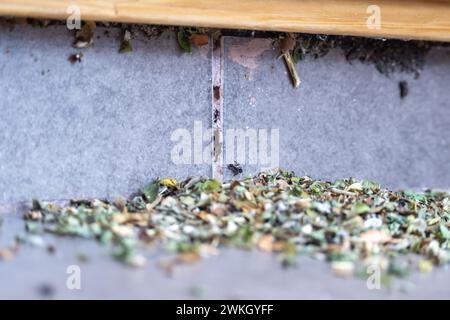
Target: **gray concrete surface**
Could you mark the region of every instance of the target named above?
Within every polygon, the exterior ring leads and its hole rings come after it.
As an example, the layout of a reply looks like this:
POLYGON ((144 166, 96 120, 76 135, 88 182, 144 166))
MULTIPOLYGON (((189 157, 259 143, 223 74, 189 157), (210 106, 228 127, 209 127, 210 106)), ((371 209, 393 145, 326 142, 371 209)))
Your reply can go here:
MULTIPOLYGON (((364 279, 357 278, 345 279, 333 275, 329 264, 300 256, 295 267, 283 269, 274 255, 255 251, 221 250, 218 256, 209 257, 196 264, 176 266, 171 277, 159 265, 171 257, 157 248, 145 251, 148 259, 146 267, 139 269, 135 269, 124 266, 111 258, 109 250, 92 241, 76 239, 45 236, 45 245, 41 247, 22 246, 19 252, 11 261, 0 261, 0 299, 93 299, 97 298, 112 299, 432 299, 450 299, 450 272, 445 268, 438 268, 426 275, 416 272, 407 279, 394 281, 390 287, 382 286, 380 290, 369 290, 364 279), (80 266, 81 290, 69 290, 66 285, 68 277, 67 268, 72 265, 80 266), (44 247, 49 244, 55 245, 56 249, 55 254, 49 254, 44 247), (89 258, 88 262, 82 263, 76 258, 81 253, 89 258)), ((16 234, 24 233, 24 225, 21 216, 24 207, 11 206, 0 209, 0 213, 5 219, 3 227, 0 231, 0 247, 8 246, 16 234)))
MULTIPOLYGON (((178 127, 193 132, 194 121, 202 121, 207 128, 211 117, 210 53, 207 47, 189 56, 181 54, 172 34, 150 40, 139 38, 133 41, 134 52, 123 55, 118 54, 119 38, 117 29, 108 36, 99 28, 93 47, 85 49, 82 63, 72 65, 67 60, 69 55, 79 51, 70 47, 73 37, 61 27, 40 29, 18 26, 13 32, 3 26, 0 30, 0 205, 0 217, 4 219, 0 232, 0 249, 9 245, 16 234, 25 232, 22 217, 24 206, 13 204, 37 197, 45 199, 65 199, 75 197, 111 197, 130 194, 158 175, 181 177, 196 174, 211 175, 210 164, 174 165, 169 155, 174 144, 169 138, 178 127)), ((277 53, 268 41, 228 38, 225 42, 224 128, 280 129, 280 165, 302 174, 329 179, 346 176, 375 179, 392 188, 450 187, 450 113, 449 97, 450 53, 448 49, 433 51, 428 58, 422 77, 416 81, 406 75, 381 76, 373 67, 359 64, 348 65, 337 50, 321 60, 306 60, 297 66, 304 83, 298 91, 292 89, 282 60, 276 60, 277 53), (411 94, 404 100, 399 99, 398 80, 408 80, 411 94)), ((169 278, 158 265, 168 254, 157 248, 147 251, 148 263, 144 269, 134 270, 113 261, 107 248, 85 240, 44 236, 45 242, 56 246, 55 254, 25 244, 11 261, 0 261, 0 298, 199 298, 193 291, 201 291, 204 298, 316 298, 320 299, 337 298, 450 298, 450 273, 442 267, 427 276, 414 273, 409 279, 395 282, 394 287, 371 291, 361 279, 343 279, 333 276, 327 263, 300 257, 296 268, 283 270, 274 256, 258 252, 222 250, 220 255, 193 265, 179 266, 169 278), (82 276, 82 290, 67 290, 67 266, 80 265, 82 276), (80 262, 76 257, 81 253, 90 257, 87 263, 80 262)), ((246 174, 256 171, 258 166, 243 165, 246 174)))
POLYGON ((175 165, 171 160, 171 134, 178 128, 192 129, 195 120, 202 121, 205 128, 210 118, 210 60, 207 47, 191 56, 183 55, 179 50, 174 34, 166 34, 156 39, 148 40, 142 37, 133 41, 134 52, 126 54, 117 54, 120 43, 120 30, 111 30, 110 35, 105 35, 103 29, 97 29, 93 46, 82 51, 84 55, 81 63, 70 64, 68 56, 81 51, 72 48, 73 35, 63 27, 35 28, 17 25, 13 32, 7 27, 0 28, 0 133, 0 203, 23 201, 35 197, 46 199, 65 199, 73 197, 111 197, 130 194, 157 176, 171 176, 182 177, 195 174, 210 175, 209 165, 175 165))
MULTIPOLYGON (((130 194, 156 176, 170 176, 183 177, 196 174, 212 174, 208 161, 181 165, 173 164, 171 152, 177 142, 171 141, 171 133, 180 128, 188 130, 191 136, 191 146, 194 150, 194 121, 201 121, 204 128, 210 127, 211 109, 211 68, 209 47, 204 47, 191 56, 180 53, 173 35, 169 34, 151 40, 141 37, 133 41, 134 52, 127 54, 118 54, 120 39, 119 30, 111 30, 109 35, 98 29, 93 47, 83 50, 83 61, 72 65, 67 59, 70 54, 80 51, 70 47, 74 37, 63 27, 37 28, 18 26, 12 31, 4 25, 1 30, 0 53, 1 109, 0 126, 0 203, 27 201, 32 197, 47 199, 64 199, 72 197, 111 197, 130 194)), ((321 60, 308 59, 297 66, 303 81, 300 89, 292 90, 283 60, 276 60, 278 51, 269 40, 228 38, 225 42, 224 108, 224 129, 253 129, 280 130, 279 163, 282 167, 318 178, 332 179, 350 176, 375 180, 390 188, 450 188, 450 101, 447 88, 450 72, 450 49, 433 50, 430 54, 421 77, 417 81, 408 75, 395 74, 388 78, 378 73, 372 65, 348 64, 337 49, 321 60), (410 93, 404 100, 399 99, 398 80, 408 80, 410 93)), ((248 157, 244 164, 245 174, 252 174, 271 165, 249 165, 248 157)))
MULTIPOLYGON (((334 179, 348 177, 371 179, 391 188, 450 188, 450 94, 447 87, 450 82, 450 48, 433 50, 427 57, 425 67, 420 78, 416 80, 411 75, 395 74, 387 77, 376 71, 373 65, 364 65, 358 62, 349 65, 338 48, 323 58, 315 60, 309 56, 296 66, 303 81, 299 89, 294 90, 290 84, 286 68, 282 59, 276 60, 280 49, 273 48, 270 41, 258 39, 226 38, 225 43, 225 86, 224 91, 225 129, 276 129, 280 130, 279 148, 280 152, 280 165, 299 174, 324 179, 334 179), (410 94, 404 99, 399 99, 399 80, 408 81, 410 94)), ((247 157, 246 173, 256 173, 263 165, 250 165, 247 157)))

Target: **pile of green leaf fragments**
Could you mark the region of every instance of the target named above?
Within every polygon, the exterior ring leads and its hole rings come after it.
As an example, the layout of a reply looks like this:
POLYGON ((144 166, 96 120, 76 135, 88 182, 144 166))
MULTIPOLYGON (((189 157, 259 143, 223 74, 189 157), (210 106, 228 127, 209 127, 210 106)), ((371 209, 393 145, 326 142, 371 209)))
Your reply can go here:
POLYGON ((117 199, 113 201, 95 200, 73 200, 65 207, 33 201, 33 209, 26 213, 27 230, 34 232, 38 230, 62 236, 73 236, 97 240, 112 247, 114 257, 130 265, 141 266, 146 261, 141 252, 148 246, 162 245, 177 253, 175 261, 180 263, 197 261, 206 255, 215 254, 221 247, 228 246, 276 253, 285 266, 295 263, 297 254, 305 254, 316 258, 331 261, 334 272, 344 276, 356 273, 374 263, 388 273, 402 275, 403 269, 398 266, 397 257, 410 253, 419 254, 414 265, 423 272, 431 271, 433 265, 448 263, 450 256, 450 197, 447 193, 430 191, 420 194, 408 191, 391 192, 370 181, 348 179, 329 182, 314 180, 308 177, 299 177, 290 172, 276 170, 251 177, 224 183, 204 177, 195 177, 179 182, 171 178, 154 181, 129 200, 117 199))

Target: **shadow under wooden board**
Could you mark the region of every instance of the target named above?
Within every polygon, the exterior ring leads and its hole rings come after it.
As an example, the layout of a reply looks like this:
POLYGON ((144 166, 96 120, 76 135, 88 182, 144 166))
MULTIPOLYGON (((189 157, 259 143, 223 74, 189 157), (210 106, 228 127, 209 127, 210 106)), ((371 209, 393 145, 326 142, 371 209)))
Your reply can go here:
POLYGON ((450 41, 450 0, 380 0, 374 1, 360 0, 194 0, 1 0, 0 5, 0 15, 64 19, 74 12, 68 8, 74 5, 79 7, 82 20, 107 21, 208 27, 249 29, 294 32, 317 33, 377 37, 387 37, 407 39, 417 39, 443 41, 450 41))

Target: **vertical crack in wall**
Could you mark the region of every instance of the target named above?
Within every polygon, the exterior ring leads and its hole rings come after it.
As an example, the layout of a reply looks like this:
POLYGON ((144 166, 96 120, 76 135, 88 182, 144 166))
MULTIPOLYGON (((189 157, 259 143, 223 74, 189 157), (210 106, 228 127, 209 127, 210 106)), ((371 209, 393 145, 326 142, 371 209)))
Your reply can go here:
POLYGON ((224 173, 223 170, 223 93, 224 61, 224 38, 220 37, 219 39, 211 41, 212 45, 212 124, 212 162, 212 174, 213 178, 222 181, 224 173))

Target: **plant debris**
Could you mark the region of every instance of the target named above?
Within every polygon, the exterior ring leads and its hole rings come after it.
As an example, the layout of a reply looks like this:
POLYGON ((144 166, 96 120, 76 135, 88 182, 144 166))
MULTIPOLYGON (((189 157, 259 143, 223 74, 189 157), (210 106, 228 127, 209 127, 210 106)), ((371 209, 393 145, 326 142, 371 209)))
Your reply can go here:
POLYGON ((193 33, 195 34, 191 34, 189 38, 189 42, 197 47, 201 47, 209 44, 209 35, 202 33, 204 34, 197 33, 193 33))
POLYGON ((301 82, 295 67, 295 61, 290 53, 294 51, 296 43, 296 41, 291 35, 287 35, 289 36, 280 39, 280 46, 281 54, 285 61, 287 67, 290 74, 291 78, 294 88, 295 88, 299 87, 301 82))
POLYGON ((375 264, 388 274, 401 274, 396 266, 396 257, 409 253, 423 255, 424 261, 417 267, 424 272, 431 270, 430 265, 446 264, 450 258, 450 197, 449 193, 429 191, 421 194, 410 191, 393 192, 382 188, 376 183, 366 180, 343 179, 330 182, 312 179, 306 176, 300 177, 284 170, 276 170, 240 180, 232 180, 226 183, 204 177, 194 177, 180 182, 172 178, 163 179, 154 181, 128 200, 73 200, 65 207, 33 201, 33 209, 25 215, 28 233, 41 231, 61 236, 74 236, 96 240, 111 246, 114 258, 133 266, 143 266, 146 258, 139 252, 152 244, 160 244, 179 255, 162 265, 170 273, 174 265, 182 263, 193 263, 208 255, 215 254, 222 245, 277 253, 282 264, 286 266, 294 264, 298 254, 305 254, 332 262, 332 268, 335 273, 345 277, 352 276, 359 267, 375 264))
POLYGON ((151 25, 141 24, 118 24, 123 28, 125 28, 130 31, 132 38, 135 38, 138 34, 142 34, 148 39, 155 38, 153 37, 158 37, 166 30, 172 30, 173 32, 174 27, 164 26, 151 25))
MULTIPOLYGON (((217 32, 212 30, 208 32, 209 30, 201 28, 183 28, 179 27, 177 33, 177 40, 180 47, 185 53, 192 54, 192 45, 197 47, 201 47, 209 44, 210 34, 213 40, 217 37, 217 32)), ((220 37, 220 32, 219 35, 220 37)))
POLYGON ((93 31, 96 27, 96 23, 92 21, 89 21, 84 24, 81 28, 81 29, 76 32, 75 36, 75 40, 73 46, 76 48, 86 48, 92 45, 93 41, 94 32, 93 31))
POLYGON ((16 255, 20 248, 19 242, 15 240, 16 241, 13 241, 11 245, 5 248, 1 248, 0 246, 0 261, 5 260, 3 261, 8 261, 14 258, 15 254, 16 255))
MULTIPOLYGON (((294 63, 301 61, 307 56, 319 58, 327 55, 331 49, 338 48, 342 49, 346 58, 350 63, 357 60, 363 63, 374 65, 379 72, 387 76, 393 72, 412 73, 418 78, 425 63, 425 57, 432 48, 448 46, 448 43, 424 41, 370 38, 347 36, 337 36, 333 35, 292 33, 287 36, 296 40, 290 54, 294 63)), ((250 30, 213 29, 209 28, 179 27, 152 25, 109 22, 86 22, 81 29, 76 32, 74 47, 83 48, 90 46, 93 41, 93 30, 97 26, 107 28, 119 28, 130 31, 132 38, 140 33, 149 39, 154 37, 158 37, 165 31, 176 31, 178 43, 183 52, 192 53, 192 45, 206 45, 206 38, 210 38, 216 43, 221 36, 254 37, 279 39, 281 37, 287 38, 284 33, 250 30)), ((0 17, 0 25, 6 24, 12 31, 16 24, 22 24, 26 23, 36 26, 65 25, 65 20, 31 19, 0 17)))
POLYGON ((131 32, 128 30, 124 30, 123 35, 122 41, 119 49, 119 53, 125 53, 132 52, 133 50, 131 44, 131 32))
POLYGON ((334 48, 342 48, 347 61, 351 62, 357 60, 363 63, 367 63, 374 64, 376 68, 380 73, 388 76, 392 73, 396 72, 413 73, 417 79, 425 63, 425 57, 432 47, 438 45, 446 45, 437 43, 422 41, 408 41, 392 39, 375 39, 359 37, 318 35, 298 34, 296 37, 297 42, 293 52, 293 59, 297 62, 303 59, 306 55, 310 55, 315 58, 319 58, 326 55, 334 48))
POLYGON ((177 32, 177 40, 180 47, 183 52, 190 54, 192 53, 192 49, 191 44, 189 40, 189 32, 187 29, 183 28, 179 28, 179 29, 177 32))

